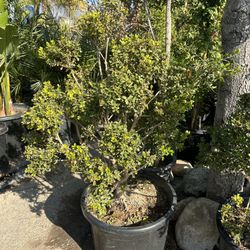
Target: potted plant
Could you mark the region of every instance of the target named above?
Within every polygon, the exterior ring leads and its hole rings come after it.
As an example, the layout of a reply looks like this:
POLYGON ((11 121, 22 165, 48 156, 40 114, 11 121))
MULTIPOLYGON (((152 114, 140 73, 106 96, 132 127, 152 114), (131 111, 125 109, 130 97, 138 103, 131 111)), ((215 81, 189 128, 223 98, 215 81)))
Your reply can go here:
MULTIPOLYGON (((65 34, 59 40, 47 42, 47 45, 39 50, 41 56, 51 66, 67 71, 68 75, 64 81, 57 85, 52 82, 45 82, 42 89, 34 96, 33 105, 25 115, 23 121, 31 133, 27 134, 25 154, 30 163, 25 172, 32 175, 43 174, 54 169, 59 161, 64 161, 74 172, 79 173, 89 185, 83 194, 82 209, 84 215, 91 225, 96 250, 101 249, 164 249, 169 220, 176 203, 175 192, 169 184, 151 171, 141 171, 146 168, 156 166, 160 159, 172 154, 182 143, 186 135, 179 130, 179 123, 187 109, 191 108, 193 101, 194 86, 182 80, 183 68, 177 66, 169 67, 160 42, 142 35, 114 33, 123 30, 124 10, 119 4, 112 12, 117 16, 116 22, 104 27, 106 18, 110 21, 112 10, 101 13, 95 11, 85 14, 79 22, 80 32, 76 34, 65 34), (67 121, 75 132, 71 142, 64 141, 60 127, 67 121), (114 31, 110 33, 111 25, 113 25, 114 31)), ((102 7, 109 8, 116 1, 102 7)))
POLYGON ((217 213, 217 223, 218 229, 220 233, 220 249, 222 250, 226 249, 227 250, 242 250, 249 249, 250 247, 250 197, 244 196, 239 195, 241 194, 236 194, 229 199, 228 202, 220 206, 217 213))
POLYGON ((19 138, 22 133, 22 129, 20 127, 20 119, 23 114, 27 109, 27 105, 19 103, 13 104, 11 97, 10 76, 9 72, 15 58, 18 46, 18 33, 17 28, 13 25, 8 23, 8 17, 7 4, 5 0, 0 0, 0 122, 4 122, 9 128, 7 140, 8 145, 12 146, 13 152, 16 156, 16 151, 19 151, 21 147, 19 138))

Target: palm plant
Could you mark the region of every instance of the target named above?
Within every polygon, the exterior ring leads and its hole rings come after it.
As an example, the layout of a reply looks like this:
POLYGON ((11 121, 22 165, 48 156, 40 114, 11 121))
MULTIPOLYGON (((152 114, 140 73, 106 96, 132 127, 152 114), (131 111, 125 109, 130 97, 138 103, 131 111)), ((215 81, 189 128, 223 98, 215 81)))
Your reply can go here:
POLYGON ((7 4, 5 0, 0 0, 0 86, 0 116, 9 115, 13 114, 13 109, 11 97, 10 83, 10 79, 9 70, 14 58, 18 43, 18 35, 17 28, 13 25, 8 23, 8 17, 7 4))

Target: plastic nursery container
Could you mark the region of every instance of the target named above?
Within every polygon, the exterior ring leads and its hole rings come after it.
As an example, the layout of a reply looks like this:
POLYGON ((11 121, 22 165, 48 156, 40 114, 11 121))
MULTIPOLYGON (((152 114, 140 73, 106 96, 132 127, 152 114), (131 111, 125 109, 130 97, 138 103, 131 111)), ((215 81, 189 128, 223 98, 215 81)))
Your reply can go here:
POLYGON ((21 139, 25 132, 25 128, 24 127, 21 123, 23 114, 28 110, 28 106, 22 103, 16 103, 12 105, 16 113, 14 115, 4 116, 0 117, 0 123, 3 124, 8 127, 8 132, 5 137, 5 142, 2 142, 3 146, 5 149, 5 156, 6 154, 8 158, 14 158, 18 156, 22 150, 23 144, 21 139))
POLYGON ((168 183, 162 178, 158 176, 154 173, 146 172, 148 173, 141 174, 160 187, 166 192, 169 203, 169 207, 166 208, 166 212, 164 216, 160 218, 156 221, 145 225, 139 226, 124 227, 114 226, 105 223, 100 221, 90 213, 86 209, 85 198, 87 195, 87 190, 85 190, 82 197, 81 206, 83 214, 91 226, 94 243, 95 250, 164 250, 165 246, 168 229, 169 222, 172 215, 175 209, 177 203, 177 199, 176 194, 172 186, 168 183))

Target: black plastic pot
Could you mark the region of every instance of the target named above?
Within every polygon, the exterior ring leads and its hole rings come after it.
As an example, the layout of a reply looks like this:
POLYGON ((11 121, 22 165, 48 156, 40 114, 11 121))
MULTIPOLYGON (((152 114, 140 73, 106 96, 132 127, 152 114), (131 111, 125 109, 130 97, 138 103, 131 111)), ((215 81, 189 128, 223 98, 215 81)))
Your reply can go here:
POLYGON ((6 133, 8 132, 8 128, 5 123, 0 123, 0 161, 1 163, 1 158, 5 155, 6 147, 6 133))
POLYGON ((94 241, 95 250, 164 250, 165 246, 168 229, 168 225, 171 217, 175 209, 177 203, 177 199, 176 194, 174 190, 171 185, 167 183, 164 179, 151 172, 146 173, 142 175, 156 184, 160 187, 166 192, 169 202, 169 207, 167 207, 165 215, 156 221, 142 226, 126 227, 113 226, 100 221, 90 213, 86 209, 85 199, 87 195, 87 189, 83 194, 81 204, 83 214, 91 226, 93 239, 94 241))
MULTIPOLYGON (((221 204, 218 209, 217 211, 217 215, 216 219, 217 223, 217 227, 220 235, 219 245, 219 249, 222 250, 240 250, 240 248, 234 244, 234 243, 228 234, 225 230, 221 222, 221 208, 223 204, 221 204)), ((248 197, 243 197, 246 203, 247 198, 248 197)), ((230 203, 230 198, 229 200, 225 203, 230 203)))
POLYGON ((8 128, 8 132, 6 135, 6 141, 5 145, 6 149, 6 154, 8 158, 12 158, 17 157, 21 150, 22 150, 22 146, 21 139, 25 130, 21 123, 23 114, 27 111, 28 107, 28 106, 22 103, 17 103, 12 105, 17 114, 13 115, 0 117, 0 123, 1 123, 5 124, 8 128))
POLYGON ((0 123, 0 177, 4 171, 5 172, 8 167, 8 160, 6 154, 6 133, 8 132, 8 128, 5 123, 0 123))

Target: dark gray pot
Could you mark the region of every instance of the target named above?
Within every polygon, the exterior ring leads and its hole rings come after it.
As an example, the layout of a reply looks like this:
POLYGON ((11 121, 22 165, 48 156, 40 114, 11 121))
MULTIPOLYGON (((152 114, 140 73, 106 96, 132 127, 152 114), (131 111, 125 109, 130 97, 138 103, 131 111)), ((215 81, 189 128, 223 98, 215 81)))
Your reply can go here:
POLYGON ((28 106, 22 103, 15 103, 17 104, 13 104, 14 109, 17 113, 14 115, 0 117, 0 123, 1 123, 5 124, 8 128, 8 133, 6 134, 5 145, 4 145, 4 141, 1 141, 1 145, 3 145, 2 147, 5 147, 5 153, 7 157, 8 158, 12 158, 17 157, 20 153, 22 149, 22 139, 21 139, 25 130, 21 123, 23 114, 28 110, 28 106))
POLYGON ((148 172, 146 174, 148 178, 156 183, 165 190, 169 200, 169 206, 166 210, 165 215, 156 221, 142 226, 126 227, 113 226, 100 221, 90 213, 86 209, 85 199, 88 193, 86 189, 84 193, 83 193, 81 205, 82 210, 83 214, 91 226, 93 239, 94 241, 95 250, 164 250, 165 246, 168 229, 169 222, 172 215, 175 209, 177 203, 177 199, 176 194, 174 190, 170 184, 169 184, 162 178, 153 173, 148 172))
POLYGON ((8 168, 8 159, 6 155, 6 135, 8 131, 8 128, 6 124, 4 123, 0 123, 0 177, 8 168))

